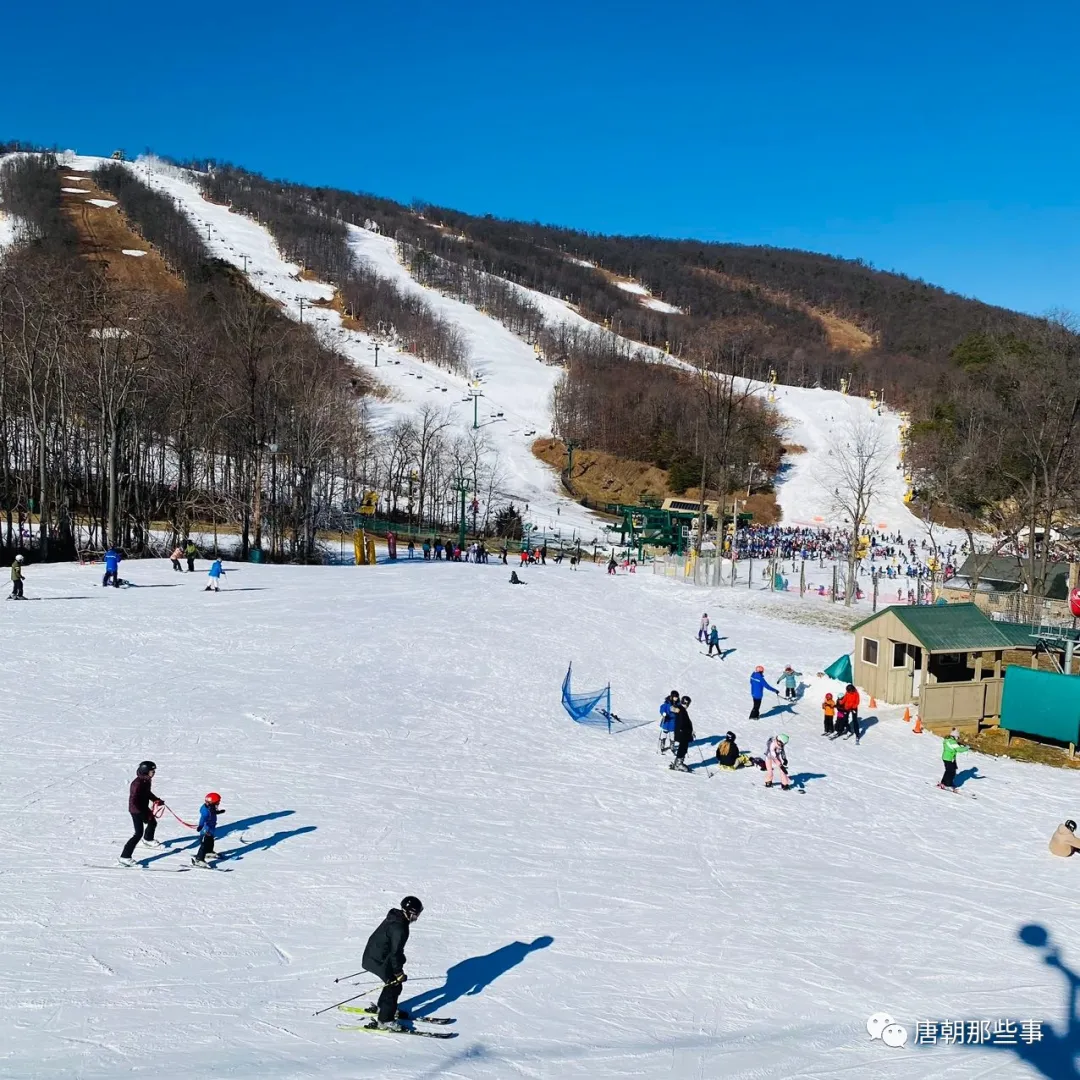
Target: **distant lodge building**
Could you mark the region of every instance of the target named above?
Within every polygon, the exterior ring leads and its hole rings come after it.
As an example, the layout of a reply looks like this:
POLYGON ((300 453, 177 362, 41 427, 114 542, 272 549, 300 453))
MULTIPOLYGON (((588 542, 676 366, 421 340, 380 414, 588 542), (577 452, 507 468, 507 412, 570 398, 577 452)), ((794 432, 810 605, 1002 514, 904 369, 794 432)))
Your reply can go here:
MULTIPOLYGON (((925 727, 941 735, 954 727, 974 732, 984 725, 996 725, 1000 719, 1006 665, 1013 664, 1036 669, 1061 670, 1064 656, 1071 657, 1080 631, 991 619, 974 603, 939 604, 928 606, 891 605, 854 626, 854 682, 882 703, 916 705, 925 727)), ((1068 665, 1076 673, 1080 650, 1076 648, 1076 658, 1068 665)))
MULTIPOLYGON (((938 588, 938 595, 950 603, 971 602, 992 616, 1003 617, 1015 620, 1028 616, 1027 595, 1024 564, 1019 558, 970 554, 955 575, 938 588)), ((1070 590, 1080 584, 1080 562, 1048 562, 1046 578, 1036 598, 1032 616, 1036 622, 1058 622, 1071 619, 1068 601, 1070 590)))

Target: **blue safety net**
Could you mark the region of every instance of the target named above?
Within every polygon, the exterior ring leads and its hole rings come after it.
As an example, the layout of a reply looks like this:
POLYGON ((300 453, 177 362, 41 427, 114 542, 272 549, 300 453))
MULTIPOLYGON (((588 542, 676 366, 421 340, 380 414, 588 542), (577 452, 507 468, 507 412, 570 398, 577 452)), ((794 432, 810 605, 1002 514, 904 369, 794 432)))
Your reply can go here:
POLYGON ((572 719, 577 723, 604 726, 610 731, 612 719, 610 685, 599 690, 574 693, 571 688, 572 663, 568 669, 562 685, 562 704, 572 719))

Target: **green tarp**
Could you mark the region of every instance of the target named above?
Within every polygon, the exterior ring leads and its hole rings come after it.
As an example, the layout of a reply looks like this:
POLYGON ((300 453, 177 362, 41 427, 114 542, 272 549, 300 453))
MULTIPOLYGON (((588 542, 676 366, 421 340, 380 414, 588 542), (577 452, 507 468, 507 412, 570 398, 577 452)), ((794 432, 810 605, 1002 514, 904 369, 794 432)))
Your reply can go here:
POLYGON ((1080 677, 1039 671, 1009 664, 1005 670, 1000 726, 1007 731, 1053 739, 1065 743, 1080 743, 1080 677))
POLYGON ((835 662, 825 669, 825 674, 836 680, 847 684, 853 682, 853 670, 850 656, 846 654, 838 658, 835 662))

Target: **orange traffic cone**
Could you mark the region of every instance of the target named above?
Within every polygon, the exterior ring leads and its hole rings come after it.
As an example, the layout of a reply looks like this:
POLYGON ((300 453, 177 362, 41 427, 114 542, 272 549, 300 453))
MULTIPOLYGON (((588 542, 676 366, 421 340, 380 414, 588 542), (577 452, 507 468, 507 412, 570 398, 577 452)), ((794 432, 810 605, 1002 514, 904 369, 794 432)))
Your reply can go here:
POLYGON ((872 709, 876 709, 878 706, 875 698, 871 695, 869 706, 872 709))
POLYGON ((903 722, 910 722, 911 718, 910 715, 910 711, 909 707, 905 707, 905 710, 903 716, 903 722))
POLYGON ((915 724, 913 728, 913 733, 922 733, 923 731, 921 720, 921 715, 917 714, 915 720, 915 724))

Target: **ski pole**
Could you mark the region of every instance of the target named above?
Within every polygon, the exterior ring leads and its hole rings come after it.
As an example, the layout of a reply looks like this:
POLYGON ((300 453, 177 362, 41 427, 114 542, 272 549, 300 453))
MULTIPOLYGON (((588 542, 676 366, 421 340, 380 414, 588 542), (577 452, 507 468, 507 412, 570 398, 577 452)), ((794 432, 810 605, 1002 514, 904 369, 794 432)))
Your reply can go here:
POLYGON ((334 979, 335 984, 356 977, 356 976, 364 974, 365 969, 362 969, 359 971, 351 974, 347 976, 339 977, 334 979))
POLYGON ((708 778, 711 778, 713 774, 709 769, 709 767, 705 760, 700 744, 697 748, 699 752, 699 757, 701 762, 704 767, 708 778))
POLYGON ((383 983, 367 989, 358 994, 320 1010, 316 1011, 312 1016, 317 1016, 325 1012, 343 1005, 362 997, 367 996, 377 990, 380 990, 399 981, 397 978, 387 983, 383 983))

